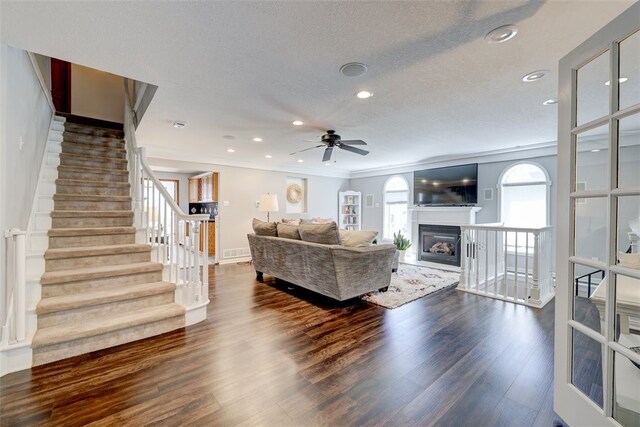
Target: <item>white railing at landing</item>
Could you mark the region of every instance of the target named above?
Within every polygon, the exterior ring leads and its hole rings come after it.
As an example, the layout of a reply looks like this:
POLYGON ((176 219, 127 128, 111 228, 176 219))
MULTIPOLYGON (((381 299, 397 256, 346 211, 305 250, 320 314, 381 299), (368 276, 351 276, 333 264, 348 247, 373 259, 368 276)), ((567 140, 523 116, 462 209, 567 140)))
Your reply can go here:
POLYGON ((189 309, 204 307, 204 316, 208 302, 208 225, 209 215, 189 215, 183 212, 162 184, 156 177, 147 162, 144 147, 137 147, 134 122, 135 114, 131 107, 128 86, 125 79, 125 121, 124 125, 131 189, 135 205, 135 227, 144 234, 142 238, 137 234, 137 241, 142 241, 152 246, 152 261, 164 264, 163 280, 177 284, 176 301, 187 308, 187 325, 203 319, 189 319, 189 309))
POLYGON ((555 293, 553 267, 553 227, 528 228, 508 227, 496 224, 485 224, 481 225, 461 225, 462 236, 461 275, 458 289, 472 293, 521 304, 541 308, 552 299, 555 293))

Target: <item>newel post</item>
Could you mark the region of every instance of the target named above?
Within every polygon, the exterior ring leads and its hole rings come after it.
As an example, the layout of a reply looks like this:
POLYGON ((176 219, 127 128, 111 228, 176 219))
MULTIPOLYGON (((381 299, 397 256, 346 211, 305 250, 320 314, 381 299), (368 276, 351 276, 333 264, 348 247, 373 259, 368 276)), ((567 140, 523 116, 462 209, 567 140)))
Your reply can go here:
POLYGON ((540 306, 542 303, 540 296, 539 279, 540 251, 539 236, 540 232, 538 230, 533 233, 534 241, 534 252, 533 263, 532 280, 530 296, 529 303, 533 305, 540 306))
POLYGON ((461 226, 461 240, 460 273, 460 277, 459 284, 456 289, 467 289, 467 268, 466 264, 469 253, 467 238, 467 233, 465 228, 461 226))
POLYGON ((200 258, 202 255, 200 249, 200 230, 202 222, 200 221, 190 221, 193 233, 193 249, 194 259, 193 272, 194 278, 193 295, 193 302, 198 302, 201 298, 201 289, 202 285, 201 274, 201 262, 200 258))

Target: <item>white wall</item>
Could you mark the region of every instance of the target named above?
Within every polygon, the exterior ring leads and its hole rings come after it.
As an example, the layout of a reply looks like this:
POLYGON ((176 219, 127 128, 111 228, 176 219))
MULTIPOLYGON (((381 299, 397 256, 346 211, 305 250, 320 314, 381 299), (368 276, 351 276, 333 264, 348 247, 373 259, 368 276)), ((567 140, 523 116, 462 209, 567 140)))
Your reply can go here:
MULTIPOLYGON (((285 207, 287 178, 295 175, 290 173, 199 163, 150 158, 148 163, 153 167, 167 168, 186 171, 219 171, 219 205, 218 230, 220 242, 219 251, 220 260, 224 261, 224 250, 248 248, 247 233, 252 232, 252 218, 266 220, 266 213, 259 211, 255 204, 263 193, 277 193, 280 211, 271 213, 271 221, 287 218, 329 217, 337 219, 338 205, 338 192, 349 189, 349 179, 314 176, 301 174, 297 176, 307 179, 308 212, 304 214, 285 214, 285 207), (224 201, 230 203, 224 207, 224 201)), ((158 172, 156 176, 169 178, 171 174, 158 172)), ((192 177, 196 172, 185 174, 192 177)))
POLYGON ((106 72, 82 66, 76 64, 72 64, 71 77, 71 114, 88 117, 120 123, 124 122, 124 87, 123 78, 106 72))
MULTIPOLYGON (((0 232, 13 227, 26 230, 31 210, 41 163, 42 162, 52 115, 52 111, 38 80, 37 76, 27 52, 4 44, 0 43, 0 212, 0 232), (21 138, 23 142, 21 149, 20 144, 21 138)), ((0 310, 4 310, 6 283, 6 241, 3 237, 0 246, 0 310)), ((4 319, 4 314, 0 312, 0 319, 4 319)))

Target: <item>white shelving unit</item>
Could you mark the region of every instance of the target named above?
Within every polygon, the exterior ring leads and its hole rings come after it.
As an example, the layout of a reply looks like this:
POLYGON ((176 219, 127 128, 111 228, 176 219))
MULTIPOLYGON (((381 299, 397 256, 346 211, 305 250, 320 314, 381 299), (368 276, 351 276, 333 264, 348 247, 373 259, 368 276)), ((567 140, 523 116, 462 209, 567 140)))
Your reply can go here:
POLYGON ((346 191, 344 192, 339 192, 339 228, 347 230, 361 230, 362 192, 352 191, 346 191))

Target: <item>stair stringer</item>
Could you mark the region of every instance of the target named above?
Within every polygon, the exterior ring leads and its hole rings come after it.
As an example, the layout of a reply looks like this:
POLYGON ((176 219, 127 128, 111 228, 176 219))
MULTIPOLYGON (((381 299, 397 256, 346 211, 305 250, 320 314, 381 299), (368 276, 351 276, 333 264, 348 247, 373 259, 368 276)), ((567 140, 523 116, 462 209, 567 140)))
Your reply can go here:
POLYGON ((35 308, 41 297, 40 277, 44 271, 44 253, 48 247, 48 232, 51 227, 51 220, 50 213, 53 208, 53 196, 56 190, 55 181, 58 175, 57 166, 62 147, 65 118, 53 114, 44 153, 39 172, 30 215, 27 223, 26 244, 26 338, 23 342, 0 345, 0 376, 32 367, 33 355, 31 343, 37 327, 37 320, 35 308))

